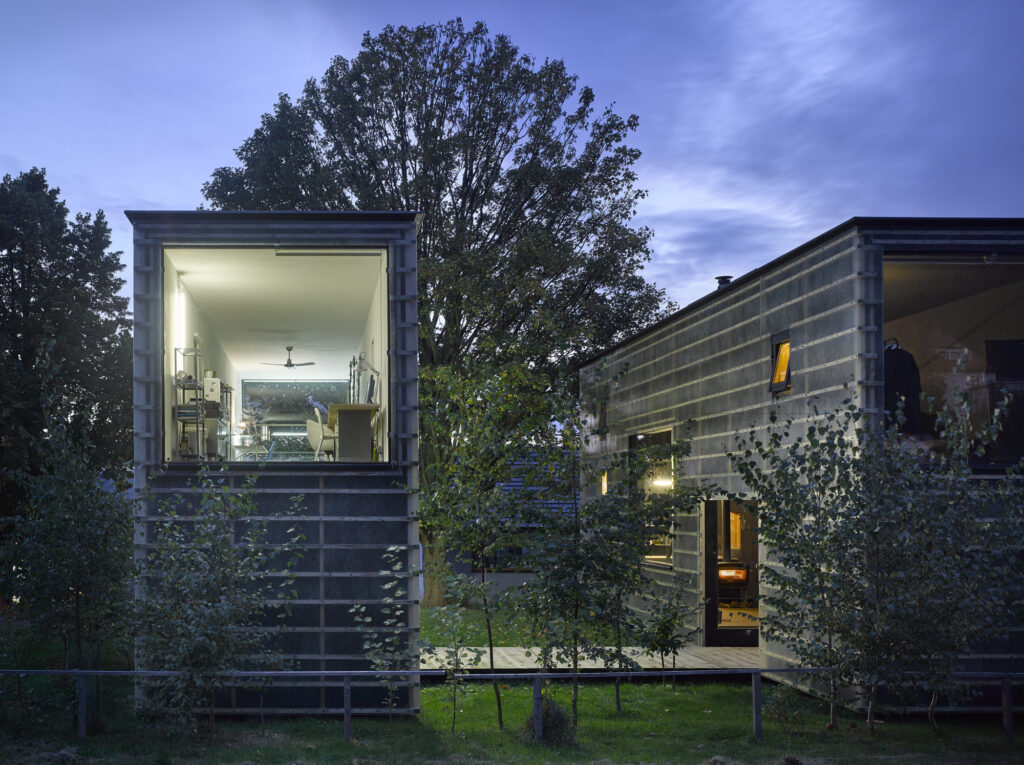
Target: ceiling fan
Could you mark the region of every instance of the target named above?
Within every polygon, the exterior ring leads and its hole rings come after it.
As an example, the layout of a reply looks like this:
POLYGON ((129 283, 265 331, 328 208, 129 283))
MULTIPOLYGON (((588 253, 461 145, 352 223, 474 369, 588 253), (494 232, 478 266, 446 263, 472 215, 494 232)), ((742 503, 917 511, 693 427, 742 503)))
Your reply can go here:
POLYGON ((291 358, 291 353, 293 349, 293 346, 286 346, 287 355, 287 359, 285 363, 261 362, 265 365, 281 366, 287 368, 301 367, 314 365, 316 363, 311 361, 310 362, 294 363, 291 358))

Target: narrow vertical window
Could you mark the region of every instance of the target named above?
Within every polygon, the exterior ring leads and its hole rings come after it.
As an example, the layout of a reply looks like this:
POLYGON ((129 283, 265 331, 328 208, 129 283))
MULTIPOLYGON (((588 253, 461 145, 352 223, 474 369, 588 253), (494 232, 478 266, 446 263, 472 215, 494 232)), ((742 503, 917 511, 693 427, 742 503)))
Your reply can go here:
MULTIPOLYGON (((672 491, 674 484, 672 460, 668 460, 651 465, 650 473, 638 482, 638 487, 648 494, 660 494, 672 491)), ((670 567, 672 563, 673 535, 670 529, 656 531, 652 528, 644 559, 645 563, 652 563, 670 567)), ((638 434, 629 437, 630 452, 646 446, 666 446, 672 443, 672 431, 661 431, 663 432, 638 434)))
POLYGON ((788 390, 791 386, 790 359, 790 352, 791 348, 789 330, 773 334, 771 338, 772 350, 772 373, 770 381, 770 392, 778 392, 788 390))

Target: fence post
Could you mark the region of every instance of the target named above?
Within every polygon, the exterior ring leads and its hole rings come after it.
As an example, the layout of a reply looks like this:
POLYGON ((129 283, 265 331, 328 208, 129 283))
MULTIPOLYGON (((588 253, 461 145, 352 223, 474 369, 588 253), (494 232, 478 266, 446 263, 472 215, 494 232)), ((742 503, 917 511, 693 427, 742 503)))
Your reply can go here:
POLYGON ((535 740, 539 742, 543 740, 542 698, 542 683, 540 677, 535 677, 533 683, 533 724, 535 740))
POLYGON ((86 738, 87 728, 87 681, 86 676, 76 672, 77 676, 77 689, 78 693, 77 716, 77 732, 78 738, 82 739, 86 738))
POLYGON ((350 743, 352 738, 351 733, 351 720, 352 716, 351 695, 351 676, 347 674, 344 678, 344 738, 346 743, 350 743))
POLYGON ((754 738, 756 742, 761 743, 763 737, 762 733, 761 700, 761 676, 760 672, 752 672, 751 676, 752 688, 752 704, 753 728, 754 738))
POLYGON ((1010 674, 1005 674, 1002 679, 1002 703, 1003 731, 1008 741, 1012 743, 1013 739, 1013 717, 1012 688, 1010 674))

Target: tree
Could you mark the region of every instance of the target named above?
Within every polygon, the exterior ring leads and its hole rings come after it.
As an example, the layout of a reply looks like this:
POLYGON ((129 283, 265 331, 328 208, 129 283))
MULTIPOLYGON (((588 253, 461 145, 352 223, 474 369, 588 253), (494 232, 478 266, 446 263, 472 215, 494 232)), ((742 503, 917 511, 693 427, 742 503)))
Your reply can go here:
MULTIPOLYGON (((672 655, 672 670, 676 670, 676 654, 699 632, 699 627, 690 625, 696 621, 701 604, 693 604, 687 594, 693 585, 693 576, 685 577, 676 572, 672 586, 657 593, 649 593, 646 598, 649 617, 641 629, 641 638, 644 649, 649 655, 658 654, 664 672, 666 656, 672 655)), ((673 674, 672 684, 674 687, 676 678, 673 674)))
MULTIPOLYGON (((531 490, 535 515, 534 531, 527 539, 527 559, 536 576, 523 585, 519 603, 527 614, 546 665, 555 657, 567 662, 573 671, 572 718, 574 728, 578 719, 578 685, 576 675, 583 657, 594 657, 621 671, 636 666, 625 650, 628 641, 638 636, 642 628, 631 604, 650 584, 643 567, 644 556, 654 538, 669 532, 674 516, 693 511, 703 490, 684 485, 677 473, 668 492, 650 491, 643 482, 668 462, 677 471, 690 446, 686 437, 673 443, 630 449, 582 465, 580 456, 586 441, 579 405, 570 398, 565 414, 552 425, 545 449, 534 448, 535 455, 522 481, 531 490), (607 476, 607 493, 581 501, 581 479, 590 485, 600 485, 607 476)), ((617 708, 622 709, 616 680, 617 708)))
MULTIPOLYGON (((623 671, 637 669, 637 662, 624 651, 626 644, 644 640, 646 628, 633 603, 653 586, 643 566, 645 555, 656 538, 670 534, 676 516, 693 513, 710 489, 688 484, 682 478, 681 464, 690 453, 691 445, 688 434, 671 443, 639 445, 585 464, 583 481, 592 486, 605 485, 602 494, 587 501, 582 509, 585 548, 594 571, 590 585, 596 617, 605 625, 604 644, 599 651, 607 667, 623 671), (655 489, 649 482, 654 476, 671 475, 671 486, 655 489)), ((616 678, 616 707, 621 714, 620 678, 616 678)), ((670 617, 670 609, 663 609, 662 617, 670 617)))
MULTIPOLYGON (((373 669, 387 673, 409 670, 418 658, 418 651, 407 635, 408 591, 407 581, 417 575, 409 566, 407 545, 391 545, 382 556, 383 568, 377 573, 386 580, 381 586, 384 594, 379 605, 371 611, 365 604, 356 604, 350 607, 349 611, 363 635, 362 648, 373 669)), ((393 710, 400 700, 400 688, 410 683, 410 676, 385 674, 378 678, 385 689, 383 701, 388 710, 389 725, 393 718, 393 710)))
MULTIPOLYGON (((455 733, 457 714, 460 704, 460 699, 468 689, 458 677, 470 668, 478 664, 484 649, 466 644, 470 630, 466 617, 465 602, 482 596, 486 600, 486 584, 465 574, 449 573, 446 577, 446 591, 451 602, 435 609, 441 646, 424 645, 424 652, 436 656, 445 672, 445 683, 449 686, 452 717, 451 733, 455 733)), ((495 681, 499 728, 502 728, 500 695, 495 681)), ((494 673, 492 644, 490 672, 494 673)), ((488 614, 488 633, 490 638, 490 618, 488 614)))
MULTIPOLYGON (((296 534, 285 547, 284 558, 276 557, 267 544, 267 519, 260 520, 255 492, 256 476, 251 476, 243 488, 235 492, 204 468, 190 494, 176 495, 162 504, 154 535, 145 541, 152 549, 140 563, 137 579, 136 612, 137 664, 140 669, 177 671, 178 676, 145 679, 149 709, 184 724, 194 724, 196 710, 207 704, 212 727, 216 691, 232 683, 222 676, 226 672, 274 669, 281 661, 269 641, 272 633, 265 623, 270 615, 266 600, 288 598, 291 581, 286 575, 296 558, 287 558, 289 547, 301 541, 296 534), (272 573, 279 576, 276 584, 268 578, 272 573)), ((292 499, 293 510, 302 498, 292 499)))
POLYGON ((934 727, 934 708, 939 694, 953 691, 952 674, 963 656, 1020 620, 1021 590, 1012 571, 1018 559, 1024 497, 1019 478, 1013 472, 1004 480, 976 480, 968 460, 996 431, 974 434, 967 425, 969 405, 944 410, 937 416, 944 448, 925 451, 899 436, 899 424, 883 432, 849 401, 835 412, 813 413, 805 436, 791 438, 793 422, 775 423, 764 437, 753 431, 739 441, 731 460, 749 489, 759 517, 759 533, 770 558, 761 571, 766 612, 761 624, 762 635, 786 645, 806 665, 836 667, 829 689, 833 725, 840 682, 861 691, 867 704, 869 728, 873 730, 875 705, 882 692, 895 701, 926 689, 931 695, 930 718, 934 727))
MULTIPOLYGON (((488 654, 491 672, 495 672, 492 623, 498 598, 487 585, 488 563, 502 550, 523 546, 524 528, 545 520, 538 517, 537 499, 523 481, 537 457, 536 450, 549 448, 552 426, 563 411, 567 392, 565 379, 552 384, 546 375, 517 362, 501 364, 470 363, 457 370, 448 365, 423 369, 421 380, 438 394, 420 407, 420 433, 431 433, 429 444, 444 451, 447 460, 426 459, 420 471, 424 487, 420 494, 421 524, 428 525, 436 549, 451 550, 466 561, 480 564, 480 598, 488 636, 488 654)), ((447 574, 447 560, 430 559, 424 576, 433 581, 447 574)), ((499 681, 493 682, 499 729, 504 727, 499 681)), ((435 584, 434 592, 448 590, 435 584)))
MULTIPOLYGON (((549 371, 603 349, 661 316, 664 293, 643 279, 641 269, 649 257, 650 230, 629 225, 644 191, 635 188, 637 151, 624 143, 637 124, 636 115, 622 118, 609 108, 596 112, 594 93, 569 75, 562 61, 534 62, 502 35, 490 36, 482 22, 467 30, 459 19, 438 26, 386 27, 377 36, 365 35, 360 53, 351 60, 336 56, 320 81, 310 79, 296 102, 284 94, 253 134, 235 152, 242 166, 217 168, 202 190, 210 205, 219 209, 413 210, 424 213, 418 239, 420 367, 450 366, 457 371, 470 360, 521 361, 549 371)), ((453 460, 436 433, 421 432, 421 470, 453 460)), ((423 517, 422 532, 434 561, 444 557, 432 519, 423 517)), ((420 395, 425 407, 441 393, 425 380, 420 395)), ((440 595, 428 584, 424 605, 440 605, 440 595)))
MULTIPOLYGON (((807 436, 790 441, 792 420, 779 425, 773 412, 769 431, 762 437, 752 428, 745 438, 737 439, 736 452, 729 456, 748 489, 750 497, 739 498, 754 503, 758 517, 759 540, 767 547, 768 562, 760 568, 762 604, 768 609, 759 623, 762 637, 782 643, 809 667, 842 667, 845 655, 839 639, 848 616, 846 584, 834 553, 835 527, 850 510, 848 496, 856 473, 855 430, 862 414, 849 403, 843 410, 820 417, 807 427, 807 436)), ((840 677, 829 675, 830 724, 835 725, 840 677)))
POLYGON ((87 440, 72 436, 79 443, 89 443, 88 466, 109 475, 123 474, 131 460, 131 341, 127 317, 128 299, 117 294, 125 282, 117 276, 122 267, 118 252, 110 252, 110 231, 102 211, 93 216, 80 214, 69 220, 69 211, 59 198, 59 189, 49 187, 43 170, 34 168, 15 177, 7 174, 0 183, 0 379, 4 380, 0 426, 0 465, 8 476, 0 490, 0 517, 16 514, 26 495, 8 477, 34 474, 40 456, 31 448, 43 432, 47 417, 57 414, 71 429, 90 436, 87 440), (38 367, 39 352, 44 343, 50 343, 48 357, 56 372, 42 382, 47 371, 38 367))
POLYGON ((595 115, 593 91, 579 86, 561 61, 533 62, 502 35, 491 37, 482 22, 467 30, 458 19, 439 26, 387 27, 377 36, 364 35, 362 51, 351 61, 337 56, 319 82, 311 79, 295 104, 285 94, 236 153, 243 166, 218 168, 202 189, 207 201, 218 209, 385 209, 423 211, 424 218, 418 239, 421 315, 421 364, 459 364, 489 339, 492 347, 543 364, 603 348, 658 315, 664 295, 639 274, 649 255, 650 230, 628 225, 644 192, 636 189, 633 165, 640 153, 623 143, 638 123, 635 114, 623 119, 608 108, 595 115))
MULTIPOLYGON (((36 644, 55 639, 64 647, 64 669, 98 669, 100 646, 113 647, 126 636, 127 624, 124 616, 130 595, 132 532, 132 502, 112 487, 105 487, 89 463, 90 449, 84 435, 73 430, 48 406, 44 429, 31 450, 41 458, 33 473, 20 472, 10 476, 12 485, 19 486, 25 499, 18 515, 9 519, 9 532, 0 541, 0 553, 10 564, 11 576, 0 576, 0 596, 18 605, 19 615, 29 623, 36 644)), ((52 374, 46 352, 51 344, 44 344, 36 364, 48 389, 52 374)), ((98 704, 89 707, 95 716, 98 704)))

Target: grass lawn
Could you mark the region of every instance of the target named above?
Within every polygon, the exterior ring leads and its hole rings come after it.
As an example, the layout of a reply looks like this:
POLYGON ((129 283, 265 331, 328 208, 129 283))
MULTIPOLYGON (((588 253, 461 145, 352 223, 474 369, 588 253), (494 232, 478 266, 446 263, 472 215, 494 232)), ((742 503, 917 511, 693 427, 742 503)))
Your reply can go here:
MULTIPOLYGON (((517 646, 530 645, 527 626, 523 618, 503 613, 493 621, 492 628, 495 646, 517 646)), ((466 606, 463 610, 468 636, 465 646, 484 646, 488 645, 486 625, 482 610, 466 606)), ((436 609, 422 609, 420 615, 420 637, 437 646, 447 645, 447 639, 439 631, 439 622, 436 609)))
MULTIPOLYGON (((451 734, 451 711, 443 685, 423 688, 421 716, 409 720, 355 719, 353 744, 345 744, 341 720, 304 719, 272 722, 262 727, 256 722, 219 722, 214 734, 191 738, 162 725, 136 719, 129 710, 128 684, 108 688, 107 730, 80 743, 71 735, 69 714, 38 721, 33 732, 6 730, 0 740, 0 763, 36 763, 66 747, 77 747, 78 761, 125 763, 390 763, 425 762, 490 763, 705 763, 718 756, 737 763, 896 763, 1020 763, 1024 758, 1024 742, 1006 744, 996 717, 943 721, 940 735, 932 734, 923 720, 889 720, 872 736, 857 717, 845 716, 838 731, 827 732, 824 706, 801 695, 766 684, 766 695, 780 694, 780 701, 765 703, 765 742, 755 745, 751 735, 749 686, 743 685, 690 683, 667 689, 658 684, 623 686, 624 713, 616 714, 611 685, 582 685, 578 744, 557 747, 537 746, 521 733, 530 713, 531 685, 516 684, 503 690, 506 731, 496 728, 493 693, 488 685, 478 684, 460 702, 455 734, 451 734), (772 715, 775 708, 782 709, 781 719, 772 715)), ((568 705, 569 687, 561 685, 551 690, 554 697, 568 705)))

